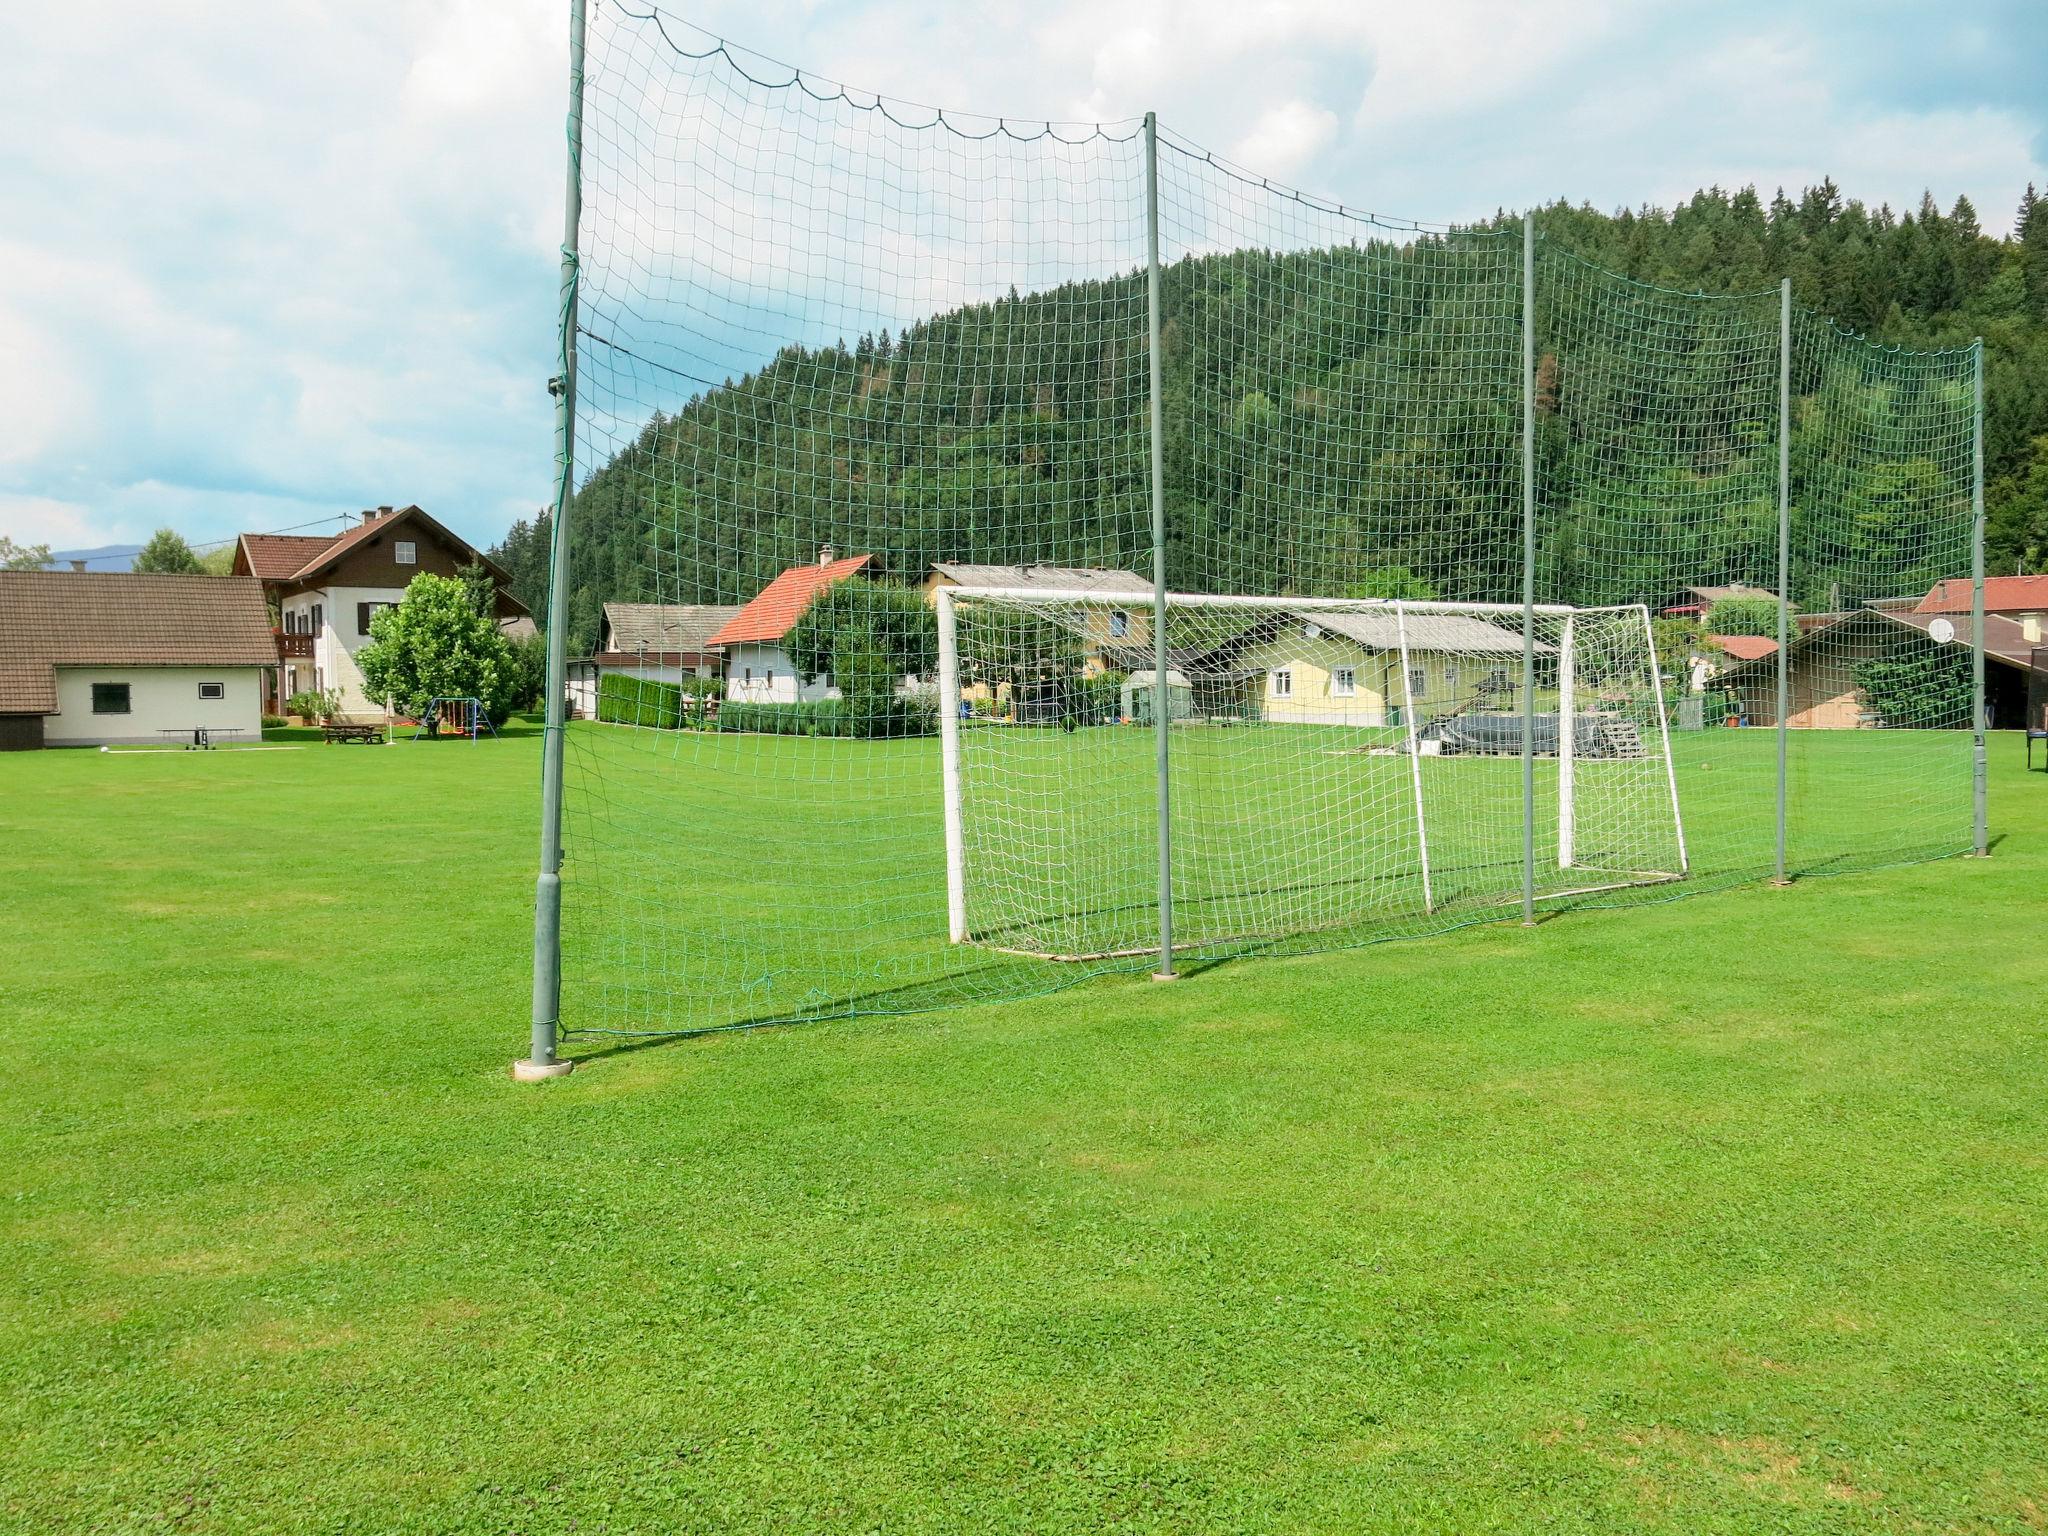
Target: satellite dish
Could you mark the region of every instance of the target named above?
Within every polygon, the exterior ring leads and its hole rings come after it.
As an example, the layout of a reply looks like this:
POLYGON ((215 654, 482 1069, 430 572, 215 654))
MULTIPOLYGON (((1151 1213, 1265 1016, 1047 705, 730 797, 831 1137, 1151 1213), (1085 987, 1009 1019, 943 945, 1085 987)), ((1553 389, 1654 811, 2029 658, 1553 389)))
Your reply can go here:
POLYGON ((1952 621, 1945 617, 1937 617, 1930 622, 1927 633, 1937 643, 1948 644, 1956 638, 1956 630, 1952 621))
POLYGON ((1321 626, 1311 621, 1304 624, 1303 631, 1305 638, 1312 641, 1320 638, 1323 632, 1321 626))

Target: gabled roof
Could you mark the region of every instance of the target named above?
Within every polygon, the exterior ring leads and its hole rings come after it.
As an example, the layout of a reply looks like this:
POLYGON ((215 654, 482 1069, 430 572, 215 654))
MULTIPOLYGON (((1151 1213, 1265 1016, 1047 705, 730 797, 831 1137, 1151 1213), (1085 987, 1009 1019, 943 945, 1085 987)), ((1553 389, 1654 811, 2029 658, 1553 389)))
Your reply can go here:
POLYGON ((955 585, 970 589, 1025 587, 1132 593, 1151 593, 1152 581, 1133 572, 1102 568, 1074 568, 1035 564, 1013 565, 994 565, 935 562, 931 569, 955 585))
POLYGON ((875 557, 863 554, 822 563, 788 568, 704 641, 707 648, 743 643, 773 643, 787 634, 819 592, 831 584, 866 572, 875 557))
MULTIPOLYGON (((2048 611, 2048 575, 1986 577, 1984 604, 1987 613, 2048 611)), ((1914 609, 1917 614, 1968 614, 1972 609, 1972 582, 1967 578, 1939 580, 1914 609)))
POLYGON ((500 604, 522 615, 528 611, 511 592, 511 576, 488 555, 455 534, 414 504, 366 518, 337 535, 242 534, 238 540, 236 567, 268 583, 296 584, 310 581, 330 570, 354 549, 408 521, 417 523, 468 560, 481 562, 496 579, 500 604))
MULTIPOLYGON (((1844 614, 1835 624, 1802 632, 1791 641, 1787 651, 1788 664, 1794 664, 1807 650, 1839 637, 1836 632, 1857 627, 1881 631, 1886 627, 1912 630, 1926 636, 1934 623, 1948 615, 1905 611, 1893 608, 1869 607, 1844 614)), ((1985 656, 2019 668, 2034 669, 2035 642, 2027 640, 2023 627, 2017 621, 1989 614, 1985 619, 1985 656)), ((1747 674, 1764 670, 1775 653, 1774 649, 1725 669, 1715 679, 1717 684, 1732 682, 1747 674)), ((1957 634, 1949 643, 1968 649, 1967 626, 1956 626, 1957 634)))
POLYGON ((227 576, 24 571, 0 573, 0 713, 50 714, 58 710, 54 668, 61 666, 270 666, 277 658, 260 581, 248 576, 227 576))
POLYGON ((679 653, 700 654, 708 647, 712 635, 742 611, 738 605, 629 603, 611 601, 603 605, 605 653, 679 653))
MULTIPOLYGON (((1520 656, 1523 648, 1519 625, 1512 630, 1469 615, 1410 612, 1405 615, 1406 642, 1410 651, 1453 652, 1520 656)), ((1358 612, 1311 611, 1292 616, 1303 626, 1313 624, 1373 650, 1392 651, 1400 650, 1402 624, 1392 609, 1380 611, 1358 612)), ((1555 654, 1555 647, 1539 640, 1534 647, 1537 655, 1555 654)))
POLYGON ((1706 636, 1706 643, 1719 649, 1731 658, 1738 661, 1748 661, 1771 655, 1777 650, 1777 642, 1774 638, 1758 636, 1706 636))
POLYGON ((239 574, 249 574, 266 581, 281 582, 289 580, 295 572, 333 544, 335 535, 245 534, 239 535, 236 564, 239 574))

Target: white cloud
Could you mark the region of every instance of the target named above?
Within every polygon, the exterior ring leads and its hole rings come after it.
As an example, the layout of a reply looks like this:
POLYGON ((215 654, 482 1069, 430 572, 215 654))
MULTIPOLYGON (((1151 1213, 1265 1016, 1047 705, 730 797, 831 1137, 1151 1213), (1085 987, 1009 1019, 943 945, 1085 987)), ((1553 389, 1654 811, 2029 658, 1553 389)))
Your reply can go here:
MULTIPOLYGON (((544 499, 551 481, 549 404, 567 59, 559 0, 160 0, 155 5, 15 5, 0 12, 0 204, 9 210, 0 253, 0 515, 33 521, 64 543, 107 542, 171 519, 200 539, 388 501, 418 500, 480 540, 544 499)), ((717 30, 861 87, 986 112, 1104 121, 1156 109, 1173 133, 1350 206, 1454 220, 1562 196, 1608 206, 1678 198, 1703 183, 1797 186, 1830 173, 1849 195, 1912 205, 1923 187, 1971 195, 1987 228, 2002 229, 2027 178, 2048 182, 2038 102, 1970 93, 2010 43, 1967 36, 1944 11, 1794 13, 1754 0, 1680 17, 1645 0, 1440 0, 1418 7, 1346 0, 974 0, 942 8, 916 1, 704 0, 689 8, 717 30), (1950 68, 1947 96, 1901 64, 1917 45, 1950 68)), ((826 292, 816 276, 837 235, 802 228, 803 206, 788 202, 720 247, 719 283, 750 298, 764 327, 885 323, 900 306, 946 301, 1139 248, 1108 157, 1062 209, 1060 229, 995 254, 973 242, 1055 205, 1028 184, 979 210, 983 228, 928 224, 846 248, 899 272, 885 292, 826 292)), ((693 249, 695 211, 675 204, 660 260, 693 249)), ((625 86, 597 81, 592 116, 642 110, 625 86)), ((909 149, 888 171, 910 188, 930 162, 909 149)))

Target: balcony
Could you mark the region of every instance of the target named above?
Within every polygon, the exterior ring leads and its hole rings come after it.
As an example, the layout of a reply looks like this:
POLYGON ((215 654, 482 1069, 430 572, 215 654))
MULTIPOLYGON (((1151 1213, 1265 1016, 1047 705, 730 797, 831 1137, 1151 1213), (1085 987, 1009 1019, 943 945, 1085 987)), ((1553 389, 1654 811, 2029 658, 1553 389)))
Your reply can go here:
POLYGON ((274 629, 273 635, 279 660, 305 659, 309 660, 313 657, 315 637, 311 634, 296 634, 274 629))

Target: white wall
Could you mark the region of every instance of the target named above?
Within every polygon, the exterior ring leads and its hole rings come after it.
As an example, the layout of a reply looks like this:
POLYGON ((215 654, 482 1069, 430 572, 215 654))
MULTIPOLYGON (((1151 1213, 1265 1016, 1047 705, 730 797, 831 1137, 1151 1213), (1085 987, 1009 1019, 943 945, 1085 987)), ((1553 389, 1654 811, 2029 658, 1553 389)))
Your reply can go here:
POLYGON ((44 719, 45 741, 47 745, 91 745, 143 742, 159 746, 173 740, 161 734, 166 728, 187 731, 198 726, 241 730, 248 740, 260 739, 263 669, 255 667, 188 668, 110 667, 57 667, 58 714, 44 719), (95 715, 92 711, 93 683, 126 683, 130 691, 130 712, 125 715, 95 715), (200 682, 222 682, 225 698, 205 701, 198 697, 200 682))
POLYGON ((312 661, 297 659, 287 664, 298 669, 294 691, 316 687, 311 669, 318 668, 318 687, 338 689, 343 713, 382 713, 384 701, 366 696, 361 673, 354 654, 372 641, 370 636, 357 633, 357 606, 364 601, 395 605, 403 596, 403 588, 330 587, 296 594, 281 603, 281 614, 293 616, 283 627, 301 634, 316 604, 321 608, 321 628, 314 638, 312 661))
POLYGON ((778 646, 758 644, 737 644, 727 648, 724 672, 727 697, 738 701, 790 703, 840 698, 840 690, 834 686, 822 686, 814 679, 805 679, 800 690, 789 658, 778 646))

